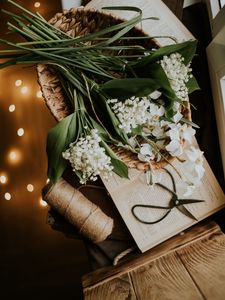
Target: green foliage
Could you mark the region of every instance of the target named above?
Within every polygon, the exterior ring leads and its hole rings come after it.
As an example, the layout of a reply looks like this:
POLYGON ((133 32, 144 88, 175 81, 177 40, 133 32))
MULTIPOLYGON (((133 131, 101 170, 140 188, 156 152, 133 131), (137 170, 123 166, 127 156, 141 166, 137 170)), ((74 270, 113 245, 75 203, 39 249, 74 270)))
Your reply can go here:
MULTIPOLYGON (((138 126, 128 135, 121 129, 119 120, 107 102, 108 98, 115 98, 122 101, 132 97, 145 97, 157 90, 161 91, 165 102, 166 118, 171 119, 174 113, 172 109, 174 101, 180 101, 171 87, 169 80, 163 69, 158 62, 165 56, 177 52, 183 56, 185 65, 188 65, 195 55, 197 41, 188 41, 154 49, 144 47, 142 41, 154 38, 145 36, 132 36, 131 30, 142 21, 142 10, 136 7, 124 6, 104 7, 103 9, 132 11, 136 14, 130 19, 111 26, 106 27, 98 31, 81 36, 72 38, 46 21, 39 13, 33 13, 27 10, 12 0, 7 1, 20 10, 18 14, 3 10, 2 12, 8 14, 10 18, 8 25, 9 31, 15 33, 24 38, 24 42, 16 42, 0 39, 0 44, 8 45, 9 49, 0 51, 0 58, 7 59, 0 64, 0 69, 17 64, 48 64, 56 68, 59 74, 62 85, 74 108, 74 112, 62 120, 53 128, 49 132, 47 140, 48 170, 48 177, 55 183, 62 175, 66 167, 66 161, 61 154, 66 150, 71 142, 75 142, 81 137, 85 137, 93 128, 97 129, 102 140, 100 145, 105 148, 106 154, 110 156, 113 167, 113 171, 121 177, 128 178, 128 169, 126 165, 109 146, 111 144, 131 147, 129 137, 142 136, 142 127, 138 126)), ((194 76, 188 81, 187 86, 189 94, 199 88, 194 76)), ((181 121, 196 127, 197 125, 183 118, 181 121)), ((81 171, 77 171, 75 175, 82 177, 81 171)), ((158 19, 151 16, 149 19, 158 19)))
POLYGON ((123 79, 116 79, 108 81, 106 83, 101 86, 100 91, 101 91, 106 94, 109 98, 113 98, 120 99, 120 100, 127 99, 133 96, 140 97, 148 96, 151 93, 158 89, 160 86, 156 81, 150 78, 125 78, 123 79))
POLYGON ((62 152, 66 150, 70 143, 75 141, 77 132, 77 125, 76 118, 75 114, 72 114, 62 120, 54 127, 49 131, 47 141, 48 168, 48 176, 52 182, 56 182, 62 175, 65 169, 67 164, 65 160, 62 156, 62 152))

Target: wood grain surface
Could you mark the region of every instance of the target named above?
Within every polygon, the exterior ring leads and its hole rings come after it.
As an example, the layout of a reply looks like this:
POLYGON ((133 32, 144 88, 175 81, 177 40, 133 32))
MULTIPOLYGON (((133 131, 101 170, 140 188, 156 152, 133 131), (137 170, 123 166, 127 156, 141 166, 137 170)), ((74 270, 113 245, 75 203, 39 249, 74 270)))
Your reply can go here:
POLYGON ((223 238, 223 233, 221 232, 219 227, 216 223, 210 222, 211 223, 205 222, 198 225, 194 226, 190 229, 186 230, 184 233, 177 235, 172 238, 141 255, 139 253, 127 259, 126 261, 119 264, 113 268, 111 266, 100 269, 90 273, 83 276, 82 281, 84 288, 91 286, 103 281, 109 277, 118 276, 134 269, 152 261, 181 248, 196 242, 207 236, 214 234, 221 235, 223 238))
POLYGON ((196 300, 203 299, 198 289, 195 285, 186 269, 175 252, 173 252, 158 259, 150 263, 140 267, 131 272, 131 276, 135 291, 138 299, 145 300, 161 299, 165 300, 168 299, 179 300, 184 298, 187 299, 194 299, 196 300))
POLYGON ((188 230, 183 234, 177 236, 158 246, 144 254, 141 254, 124 263, 122 261, 119 266, 111 267, 93 272, 84 276, 83 280, 84 294, 85 300, 126 299, 134 299, 147 300, 152 299, 167 300, 194 299, 223 300, 225 295, 225 236, 217 225, 211 222, 196 225, 194 228, 188 230))
POLYGON ((183 248, 178 251, 178 254, 180 258, 196 285, 205 297, 207 299, 220 300, 225 299, 225 236, 221 235, 217 232, 203 239, 198 242, 183 248))
POLYGON ((106 299, 115 300, 123 300, 127 299, 132 300, 137 299, 134 293, 133 287, 131 282, 130 279, 129 274, 124 274, 122 275, 112 279, 110 279, 103 283, 98 284, 95 286, 88 288, 84 290, 84 296, 85 300, 95 300, 93 299, 100 300, 108 300, 106 299))

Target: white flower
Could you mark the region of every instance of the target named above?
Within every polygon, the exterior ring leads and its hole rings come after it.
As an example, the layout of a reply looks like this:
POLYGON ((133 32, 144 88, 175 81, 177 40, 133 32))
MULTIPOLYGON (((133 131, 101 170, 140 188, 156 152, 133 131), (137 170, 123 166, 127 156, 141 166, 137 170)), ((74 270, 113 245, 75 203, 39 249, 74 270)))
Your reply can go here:
POLYGON ((183 147, 179 140, 174 140, 176 139, 172 140, 171 141, 166 147, 165 147, 168 152, 169 152, 171 156, 178 156, 182 155, 183 151, 183 147))
POLYGON ((149 161, 154 159, 155 157, 155 156, 152 146, 146 143, 141 145, 140 152, 138 154, 138 159, 143 162, 149 162, 149 161))
POLYGON ((170 143, 166 146, 166 150, 173 156, 178 156, 182 154, 183 153, 183 149, 184 141, 188 142, 190 144, 192 143, 192 139, 196 131, 192 128, 188 126, 185 124, 181 125, 180 123, 176 124, 171 123, 170 125, 169 123, 170 130, 166 133, 170 138, 170 143))
POLYGON ((196 188, 196 187, 200 186, 202 177, 203 177, 205 170, 203 166, 203 152, 196 148, 192 146, 189 149, 185 150, 186 157, 186 161, 183 163, 183 167, 184 173, 182 180, 183 180, 179 187, 183 190, 183 195, 186 197, 190 196, 196 188))
POLYGON ((183 117, 183 115, 179 112, 181 111, 177 111, 177 112, 172 118, 172 120, 176 123, 178 123, 183 117))
POLYGON ((183 182, 178 185, 178 186, 181 190, 182 193, 184 197, 189 197, 195 191, 196 187, 200 186, 201 185, 201 181, 196 174, 193 173, 184 166, 183 167, 184 173, 185 173, 182 177, 183 182))
POLYGON ((182 182, 177 185, 180 191, 184 197, 190 197, 193 193, 195 191, 196 187, 200 185, 200 181, 196 181, 196 179, 194 177, 190 178, 189 176, 189 181, 187 178, 183 178, 183 182, 182 182))
POLYGON ((156 123, 155 122, 154 126, 152 126, 151 132, 154 137, 161 138, 165 138, 165 128, 164 128, 160 126, 160 122, 156 123))
POLYGON ((93 181, 97 179, 97 176, 101 174, 104 178, 108 178, 113 168, 110 157, 105 154, 105 149, 100 146, 99 144, 101 140, 96 129, 92 129, 90 134, 83 138, 79 138, 78 142, 70 144, 69 148, 64 152, 62 154, 64 158, 70 161, 72 167, 74 172, 79 175, 80 179, 80 183, 85 184, 88 179, 93 181))
POLYGON ((161 136, 164 134, 164 130, 159 131, 160 125, 160 119, 165 113, 165 109, 162 105, 158 105, 154 103, 150 102, 150 98, 148 99, 147 97, 139 98, 132 97, 132 98, 126 100, 122 102, 115 99, 107 100, 120 122, 119 128, 123 129, 126 134, 131 133, 134 128, 141 126, 145 129, 142 129, 147 132, 156 136, 161 132, 161 136))
POLYGON ((165 132, 165 128, 162 127, 160 122, 161 117, 165 114, 165 108, 161 105, 157 105, 153 103, 150 103, 149 107, 149 111, 148 118, 146 122, 146 124, 144 124, 146 131, 147 132, 158 138, 160 137, 160 138, 164 136, 165 132))
POLYGON ((193 147, 189 147, 191 148, 185 151, 185 152, 187 156, 188 160, 186 164, 186 168, 192 171, 195 171, 197 175, 198 178, 201 179, 203 177, 205 170, 203 166, 203 152, 199 149, 196 148, 192 146, 193 147))
POLYGON ((172 108, 174 112, 180 111, 181 107, 181 103, 180 103, 176 101, 174 101, 172 108))
POLYGON ((150 103, 150 112, 152 116, 153 117, 157 117, 157 118, 164 115, 165 111, 165 108, 162 106, 161 105, 159 106, 153 103, 150 103))
POLYGON ((160 64, 164 70, 167 76, 172 88, 179 99, 184 100, 187 98, 188 94, 188 89, 186 85, 186 84, 192 76, 190 73, 192 70, 189 65, 185 66, 183 62, 184 58, 178 53, 173 53, 168 56, 163 56, 163 60, 160 60, 160 64))
POLYGON ((171 123, 171 122, 163 120, 160 122, 161 127, 168 128, 168 127, 171 123))
POLYGON ((150 101, 145 97, 141 98, 137 98, 133 97, 131 98, 124 101, 124 102, 113 99, 108 100, 108 102, 111 106, 113 110, 118 118, 120 122, 120 123, 119 127, 124 130, 125 133, 131 133, 132 129, 144 124, 147 120, 149 115, 148 110, 150 103, 150 101))
POLYGON ((151 99, 155 100, 159 98, 160 97, 162 93, 157 90, 153 92, 149 95, 151 99))

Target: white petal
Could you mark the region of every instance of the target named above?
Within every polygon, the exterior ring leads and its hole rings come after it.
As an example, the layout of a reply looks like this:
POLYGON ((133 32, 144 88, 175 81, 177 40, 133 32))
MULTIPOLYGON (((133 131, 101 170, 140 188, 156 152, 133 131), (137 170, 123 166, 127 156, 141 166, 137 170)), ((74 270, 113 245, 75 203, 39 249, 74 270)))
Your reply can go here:
POLYGON ((152 152, 151 146, 148 144, 143 144, 141 145, 140 154, 145 155, 150 155, 152 152))
POLYGON ((195 134, 196 132, 197 131, 190 127, 186 127, 188 128, 185 130, 183 135, 185 140, 189 142, 191 145, 192 141, 192 138, 195 134))
POLYGON ((179 110, 181 105, 180 104, 179 102, 174 102, 173 107, 173 111, 178 111, 179 110))
POLYGON ((165 147, 168 152, 173 156, 179 156, 183 153, 183 149, 181 143, 180 145, 179 141, 175 140, 173 140, 165 147))
POLYGON ((162 93, 157 90, 153 92, 149 95, 151 99, 152 98, 154 100, 158 99, 161 95, 161 94, 162 93))
POLYGON ((180 121, 183 116, 179 111, 173 116, 173 120, 176 124, 177 123, 180 121))
POLYGON ((198 178, 201 179, 203 177, 205 170, 203 166, 201 165, 197 165, 196 164, 195 169, 198 175, 198 178))
POLYGON ((170 129, 168 133, 170 137, 171 140, 179 140, 180 138, 179 132, 177 128, 173 128, 175 129, 170 129))
POLYGON ((156 127, 152 130, 152 134, 156 137, 160 137, 164 136, 164 132, 163 128, 162 128, 158 126, 156 127))
POLYGON ((190 161, 195 162, 198 160, 202 160, 203 155, 203 151, 192 146, 193 147, 191 147, 185 151, 187 156, 190 161))
POLYGON ((193 185, 187 185, 186 190, 183 195, 184 197, 188 197, 191 196, 195 188, 193 185))
POLYGON ((163 116, 165 112, 165 108, 162 106, 161 105, 158 109, 158 116, 163 116))
POLYGON ((154 115, 152 116, 157 115, 158 107, 158 106, 153 103, 150 103, 150 111, 151 115, 154 115))
POLYGON ((149 156, 143 155, 139 153, 138 154, 138 159, 143 162, 149 162, 150 161, 150 157, 149 156))

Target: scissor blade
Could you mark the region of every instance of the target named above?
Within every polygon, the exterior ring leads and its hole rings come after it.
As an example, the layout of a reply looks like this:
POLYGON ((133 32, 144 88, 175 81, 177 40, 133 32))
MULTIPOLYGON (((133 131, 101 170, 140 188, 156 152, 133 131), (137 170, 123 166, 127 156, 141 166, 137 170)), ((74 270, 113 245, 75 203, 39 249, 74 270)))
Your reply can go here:
POLYGON ((185 206, 181 205, 176 207, 178 208, 177 209, 185 215, 190 218, 196 221, 198 221, 198 220, 185 206))
POLYGON ((179 204, 191 204, 195 203, 206 202, 204 200, 190 199, 179 199, 179 204))

